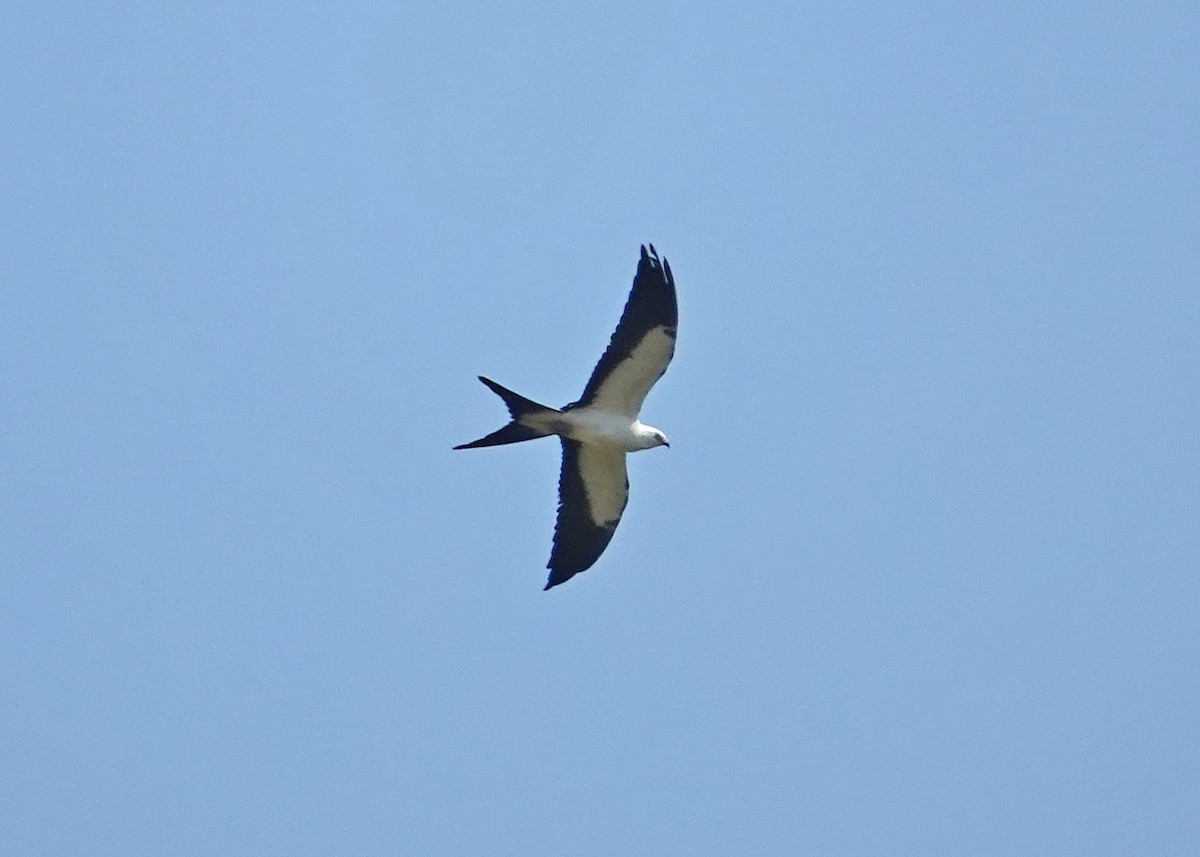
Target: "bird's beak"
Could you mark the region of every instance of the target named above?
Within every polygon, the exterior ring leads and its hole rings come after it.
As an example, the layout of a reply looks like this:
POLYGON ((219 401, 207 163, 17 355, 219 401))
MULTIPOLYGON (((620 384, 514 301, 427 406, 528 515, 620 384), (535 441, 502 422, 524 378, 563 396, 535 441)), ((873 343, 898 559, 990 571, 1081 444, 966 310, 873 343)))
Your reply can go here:
POLYGON ((664 439, 663 444, 664 446, 668 448, 670 448, 670 443, 665 440, 664 439))

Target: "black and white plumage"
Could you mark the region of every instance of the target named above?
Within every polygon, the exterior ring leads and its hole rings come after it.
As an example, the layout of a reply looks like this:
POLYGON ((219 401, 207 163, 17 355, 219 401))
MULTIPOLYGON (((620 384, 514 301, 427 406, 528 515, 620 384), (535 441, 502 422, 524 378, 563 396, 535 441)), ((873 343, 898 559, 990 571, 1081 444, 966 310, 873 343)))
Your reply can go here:
POLYGON ((665 371, 674 353, 677 325, 677 299, 670 265, 650 247, 643 246, 637 272, 623 314, 604 354, 596 366, 579 400, 559 409, 539 405, 480 375, 480 380, 504 400, 512 418, 510 424, 478 440, 454 448, 463 449, 514 443, 552 435, 561 437, 563 455, 559 484, 559 504, 546 590, 593 566, 611 540, 629 498, 625 454, 669 444, 662 431, 639 422, 640 409, 650 390, 665 371))

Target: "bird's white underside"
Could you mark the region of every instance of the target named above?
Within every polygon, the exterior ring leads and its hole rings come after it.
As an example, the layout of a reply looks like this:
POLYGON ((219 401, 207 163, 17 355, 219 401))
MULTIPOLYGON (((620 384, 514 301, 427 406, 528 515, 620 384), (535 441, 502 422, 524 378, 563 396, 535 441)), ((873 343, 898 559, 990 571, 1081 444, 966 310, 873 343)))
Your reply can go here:
POLYGON ((525 423, 539 429, 578 441, 586 446, 600 446, 611 447, 623 453, 649 449, 660 445, 660 431, 624 414, 610 412, 594 406, 587 406, 554 413, 528 415, 522 419, 525 423))

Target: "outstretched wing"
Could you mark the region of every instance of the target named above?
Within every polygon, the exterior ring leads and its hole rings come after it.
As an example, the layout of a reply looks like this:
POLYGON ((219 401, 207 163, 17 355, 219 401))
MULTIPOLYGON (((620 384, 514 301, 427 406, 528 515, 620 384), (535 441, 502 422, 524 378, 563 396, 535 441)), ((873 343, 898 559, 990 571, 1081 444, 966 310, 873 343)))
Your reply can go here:
POLYGON ((643 246, 636 276, 623 313, 607 349, 595 368, 580 400, 569 407, 592 406, 636 418, 649 391, 665 371, 674 353, 678 317, 676 291, 669 264, 659 258, 651 244, 649 251, 643 246))
POLYGON ((563 457, 559 485, 559 504, 552 551, 548 565, 550 572, 546 590, 591 567, 609 544, 628 500, 628 483, 624 452, 617 448, 594 444, 585 444, 562 437, 563 457))

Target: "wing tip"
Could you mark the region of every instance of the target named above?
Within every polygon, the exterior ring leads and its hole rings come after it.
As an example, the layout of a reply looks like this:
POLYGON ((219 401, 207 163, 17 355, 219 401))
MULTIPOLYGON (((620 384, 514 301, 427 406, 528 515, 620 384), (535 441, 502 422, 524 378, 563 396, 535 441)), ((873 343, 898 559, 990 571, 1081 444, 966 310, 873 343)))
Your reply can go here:
POLYGON ((543 591, 548 591, 552 588, 566 582, 575 575, 578 571, 564 572, 554 568, 549 562, 546 567, 550 570, 546 585, 543 587, 543 591))
POLYGON ((641 244, 641 251, 640 262, 649 264, 660 269, 669 283, 673 285, 673 276, 667 258, 659 256, 653 243, 641 244))

